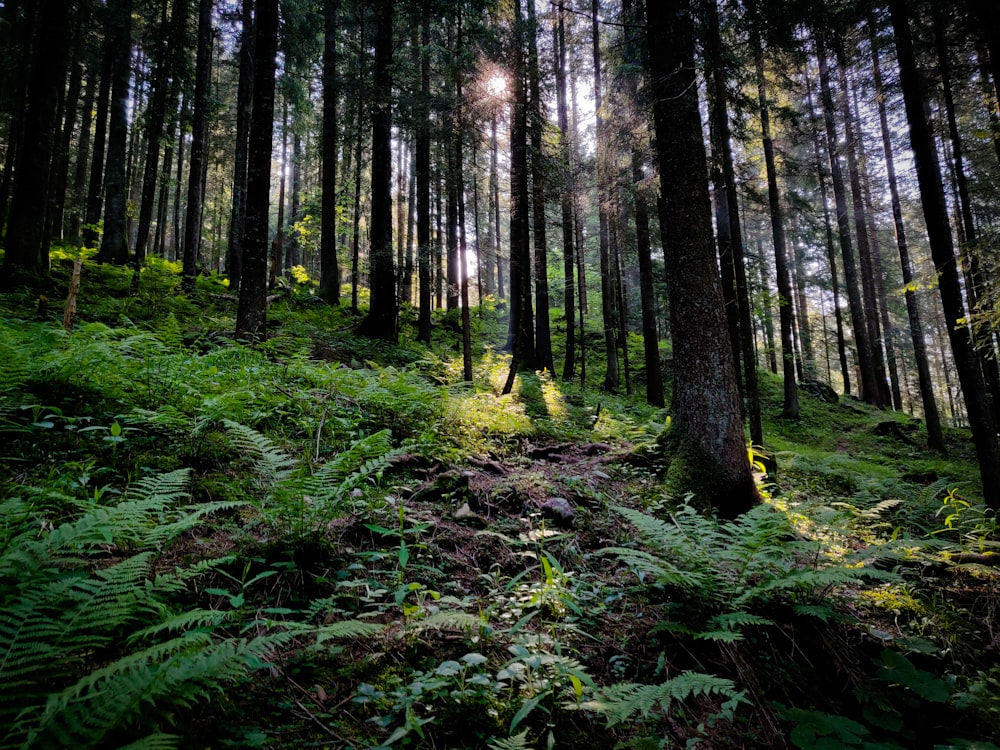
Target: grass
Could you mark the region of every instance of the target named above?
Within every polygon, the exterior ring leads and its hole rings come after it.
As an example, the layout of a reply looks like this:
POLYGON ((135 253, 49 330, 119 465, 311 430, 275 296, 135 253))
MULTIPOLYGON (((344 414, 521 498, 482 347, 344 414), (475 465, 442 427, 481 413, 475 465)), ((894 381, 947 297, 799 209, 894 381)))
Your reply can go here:
MULTIPOLYGON (((668 496, 655 474, 621 459, 659 433, 668 411, 541 374, 525 374, 511 396, 498 395, 509 360, 500 352, 503 323, 489 304, 476 319, 478 348, 472 384, 463 383, 454 333, 438 324, 431 347, 415 344, 407 322, 398 348, 355 337, 351 313, 316 302, 307 283, 293 283, 269 311, 269 338, 255 349, 231 340, 235 304, 219 277, 200 277, 192 299, 181 296, 176 267, 152 258, 133 297, 129 273, 86 259, 76 328, 63 331, 59 299, 69 255, 57 253, 47 305, 24 293, 0 297, 0 610, 0 656, 14 654, 8 623, 27 605, 18 580, 47 582, 27 643, 60 659, 38 657, 40 691, 5 709, 18 729, 0 737, 0 746, 43 746, 61 731, 78 746, 361 747, 775 747, 987 747, 1000 730, 997 581, 990 557, 997 547, 994 518, 982 509, 966 434, 952 429, 945 457, 926 451, 907 416, 876 411, 845 397, 833 405, 803 394, 800 421, 779 420, 781 381, 763 372, 766 443, 779 462, 763 506, 734 525, 703 517, 682 497, 668 496), (79 627, 69 642, 50 625, 84 589, 59 590, 61 579, 92 588, 116 570, 127 571, 128 586, 105 597, 116 618, 114 637, 79 627), (88 712, 100 686, 149 710, 88 712), (147 504, 140 518, 125 513, 136 494, 147 504), (173 477, 169 497, 148 488, 173 477)), ((14 673, 11 659, 0 658, 0 683, 14 673)))

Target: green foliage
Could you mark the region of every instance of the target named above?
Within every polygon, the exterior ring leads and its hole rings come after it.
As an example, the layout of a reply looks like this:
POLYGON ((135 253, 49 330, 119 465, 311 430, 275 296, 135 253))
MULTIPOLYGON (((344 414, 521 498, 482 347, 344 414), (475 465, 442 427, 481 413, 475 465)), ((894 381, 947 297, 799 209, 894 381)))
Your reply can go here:
POLYGON ((619 683, 600 690, 596 698, 583 704, 583 708, 604 714, 611 725, 620 724, 631 720, 638 714, 638 720, 651 720, 659 713, 668 714, 672 703, 683 701, 700 696, 720 696, 727 699, 724 705, 725 716, 731 719, 734 711, 738 705, 747 703, 743 693, 737 689, 731 680, 695 672, 685 672, 662 683, 655 685, 619 683))

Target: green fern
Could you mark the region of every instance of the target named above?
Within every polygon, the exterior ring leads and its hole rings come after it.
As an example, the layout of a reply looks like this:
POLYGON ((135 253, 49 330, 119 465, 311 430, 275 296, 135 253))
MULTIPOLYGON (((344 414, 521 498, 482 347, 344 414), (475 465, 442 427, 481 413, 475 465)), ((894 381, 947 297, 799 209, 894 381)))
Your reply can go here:
POLYGON ((488 745, 489 750, 527 750, 532 747, 528 742, 527 738, 528 730, 525 730, 520 733, 512 737, 495 739, 490 741, 488 745))
POLYGON ((602 714, 606 717, 610 726, 623 723, 637 714, 641 720, 651 720, 659 713, 668 714, 672 703, 700 696, 720 696, 737 703, 746 702, 731 680, 696 672, 685 672, 658 685, 649 685, 629 683, 620 683, 601 689, 595 699, 583 703, 582 708, 602 714))

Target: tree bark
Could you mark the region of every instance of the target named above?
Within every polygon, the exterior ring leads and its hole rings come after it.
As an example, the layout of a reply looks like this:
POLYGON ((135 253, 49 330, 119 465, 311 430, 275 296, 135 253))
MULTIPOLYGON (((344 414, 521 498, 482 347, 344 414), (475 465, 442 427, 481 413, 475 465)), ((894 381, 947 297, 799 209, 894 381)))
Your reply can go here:
POLYGON ((370 291, 370 309, 357 330, 363 335, 392 342, 397 341, 397 314, 398 310, 392 240, 391 151, 391 104, 392 92, 391 65, 393 40, 393 0, 376 0, 376 19, 375 58, 372 127, 372 151, 371 170, 372 214, 370 224, 370 291))
POLYGON ((104 220, 102 240, 97 260, 122 265, 128 260, 128 245, 126 221, 126 152, 128 133, 127 114, 131 65, 131 0, 115 0, 108 7, 110 37, 113 41, 113 53, 107 151, 104 173, 104 220))
POLYGON ((230 282, 230 288, 234 293, 238 292, 241 282, 243 263, 243 246, 245 231, 246 190, 248 163, 248 143, 252 103, 254 67, 254 0, 243 0, 241 7, 242 25, 240 43, 236 107, 236 124, 230 222, 226 267, 230 282))
POLYGON ((207 115, 209 91, 209 74, 213 38, 211 13, 213 0, 199 0, 199 12, 195 78, 194 105, 192 119, 192 139, 189 163, 188 185, 183 247, 182 287, 187 293, 193 291, 201 242, 202 224, 202 206, 204 198, 204 174, 207 157, 207 115))
POLYGON ((36 43, 28 90, 27 110, 25 114, 23 137, 18 149, 15 175, 13 181, 10 214, 6 232, 4 261, 0 271, 0 290, 9 291, 24 282, 36 283, 49 271, 44 264, 41 245, 45 229, 45 209, 49 184, 49 171, 53 153, 59 89, 63 88, 67 62, 67 40, 69 29, 70 4, 68 0, 43 0, 40 10, 40 35, 36 43))
POLYGON ((991 509, 1000 509, 1000 446, 995 425, 990 417, 989 401, 971 336, 969 327, 961 323, 965 316, 960 279, 948 217, 938 158, 928 120, 926 95, 918 72, 905 4, 900 0, 890 0, 890 11, 895 37, 900 76, 914 157, 932 256, 938 272, 938 286, 945 314, 950 343, 964 398, 980 470, 984 500, 991 509))
POLYGON ((654 117, 662 192, 667 276, 674 355, 674 418, 664 440, 673 455, 667 478, 684 491, 693 491, 723 516, 732 518, 751 508, 757 498, 746 455, 736 380, 715 257, 705 155, 695 80, 693 22, 691 4, 684 0, 647 1, 647 28, 654 117))
POLYGON ((263 338, 265 332, 272 145, 274 124, 275 82, 279 12, 279 0, 257 0, 254 28, 254 65, 252 103, 248 147, 249 151, 246 194, 245 235, 243 241, 243 267, 236 323, 236 336, 254 340, 263 338))

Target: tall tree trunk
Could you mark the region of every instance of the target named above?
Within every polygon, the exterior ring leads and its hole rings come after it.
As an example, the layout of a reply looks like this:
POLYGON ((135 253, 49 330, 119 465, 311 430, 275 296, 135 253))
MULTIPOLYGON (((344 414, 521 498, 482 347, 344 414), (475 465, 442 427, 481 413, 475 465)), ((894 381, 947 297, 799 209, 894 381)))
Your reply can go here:
POLYGON ((86 204, 86 192, 88 171, 92 141, 92 125, 93 121, 97 79, 97 71, 90 66, 87 72, 87 85, 81 109, 80 137, 78 143, 73 180, 71 207, 68 234, 70 240, 74 245, 78 245, 83 241, 81 232, 86 204))
POLYGON ((617 391, 620 383, 619 365, 616 336, 617 326, 615 299, 615 276, 612 266, 609 233, 609 220, 608 213, 610 170, 605 119, 603 108, 603 96, 599 14, 601 0, 592 0, 592 29, 595 115, 596 159, 599 229, 599 241, 602 299, 602 313, 606 362, 603 390, 611 392, 617 391))
POLYGON ((418 122, 415 143, 415 156, 418 283, 418 340, 430 344, 432 334, 431 319, 432 290, 431 285, 431 214, 430 175, 431 147, 430 124, 430 0, 423 0, 422 5, 420 33, 421 37, 419 69, 420 73, 420 96, 418 102, 418 122))
POLYGON ((794 312, 790 274, 787 261, 787 251, 782 204, 778 186, 773 142, 770 129, 769 101, 767 96, 762 43, 762 34, 757 17, 756 0, 752 0, 750 6, 756 27, 751 33, 762 136, 768 187, 768 199, 775 259, 782 355, 783 390, 784 398, 781 416, 788 419, 797 419, 800 414, 795 369, 793 332, 794 312))
POLYGON ((711 0, 709 7, 710 54, 713 58, 713 72, 712 76, 713 98, 712 120, 719 144, 723 182, 723 191, 720 196, 725 198, 725 212, 720 217, 720 236, 724 225, 728 228, 738 320, 739 355, 742 360, 744 390, 751 440, 756 445, 763 445, 763 433, 756 358, 753 339, 751 304, 746 273, 746 260, 738 204, 738 196, 731 142, 725 75, 717 1, 711 0))
POLYGON ((564 301, 564 315, 566 326, 565 350, 562 376, 567 382, 575 377, 576 365, 576 328, 575 277, 576 269, 573 200, 574 202, 571 149, 568 112, 566 70, 565 7, 559 6, 555 12, 553 27, 553 38, 557 107, 557 118, 559 130, 559 163, 562 179, 560 198, 563 251, 564 301))
POLYGON ((835 320, 838 356, 845 395, 851 393, 850 367, 848 362, 846 340, 841 309, 840 283, 838 274, 834 236, 830 212, 829 192, 826 180, 826 171, 823 166, 820 128, 815 111, 812 80, 807 66, 804 71, 807 90, 807 99, 809 111, 815 169, 819 186, 823 214, 824 240, 829 268, 835 320))
POLYGON ((104 220, 102 240, 98 257, 99 261, 122 265, 128 260, 128 243, 126 223, 126 150, 128 134, 127 112, 131 63, 131 0, 115 0, 108 8, 109 22, 114 48, 112 68, 108 139, 108 145, 104 173, 104 220))
POLYGON ((271 243, 270 262, 269 266, 268 281, 269 288, 274 288, 277 283, 277 278, 283 266, 285 239, 284 233, 285 213, 285 202, 287 175, 287 140, 289 120, 288 111, 288 95, 282 95, 281 145, 280 160, 282 168, 279 172, 279 190, 277 206, 276 227, 275 236, 271 243))
POLYGON ((928 121, 927 103, 923 86, 918 73, 905 4, 900 0, 890 0, 890 10, 895 36, 901 83, 910 131, 910 140, 917 172, 932 257, 938 272, 938 285, 947 323, 949 338, 962 390, 979 464, 984 500, 991 509, 1000 509, 1000 446, 995 425, 990 417, 989 402, 969 328, 960 322, 966 315, 937 154, 928 121))
POLYGON ((241 281, 236 323, 236 336, 253 340, 262 338, 265 334, 272 145, 273 141, 277 44, 279 20, 279 0, 257 0, 254 27, 254 63, 252 104, 249 133, 246 196, 245 233, 243 244, 243 273, 241 281))
POLYGON ((875 86, 883 148, 895 230, 896 242, 900 263, 910 331, 918 377, 918 381, 929 447, 935 450, 944 451, 945 445, 941 422, 933 388, 933 381, 929 365, 925 338, 914 286, 914 275, 910 258, 895 167, 895 161, 885 102, 885 92, 878 49, 876 42, 876 27, 874 17, 869 18, 873 78, 875 86))
POLYGON ((820 76, 820 87, 836 208, 838 231, 853 331, 857 353, 857 361, 860 377, 860 395, 863 400, 873 405, 881 403, 872 350, 872 342, 868 332, 867 320, 861 295, 859 278, 851 234, 846 192, 839 152, 835 118, 835 109, 826 52, 825 42, 822 33, 817 33, 816 42, 820 76))
POLYGON ((510 275, 511 322, 510 329, 512 360, 509 374, 503 389, 504 394, 511 391, 516 373, 521 368, 532 368, 535 360, 532 312, 531 277, 531 253, 529 243, 529 216, 527 110, 528 101, 525 78, 524 47, 524 22, 522 17, 520 0, 513 1, 512 77, 513 99, 510 117, 510 182, 510 275))
POLYGON ((393 41, 393 0, 376 0, 376 25, 372 128, 372 213, 370 225, 370 243, 371 291, 369 311, 357 330, 363 335, 392 342, 397 341, 397 314, 398 310, 392 243, 391 148, 391 110, 392 92, 391 65, 393 41))
POLYGON ((693 492, 725 517, 734 517, 751 508, 757 497, 746 456, 738 393, 716 263, 707 180, 708 171, 704 149, 695 78, 693 21, 688 0, 662 0, 647 2, 647 27, 654 116, 663 205, 666 263, 675 366, 674 375, 673 421, 666 435, 667 449, 673 453, 667 480, 693 492))
POLYGON ((252 103, 254 67, 254 0, 241 0, 241 28, 236 108, 236 124, 232 186, 232 201, 226 266, 230 282, 230 288, 234 293, 238 291, 241 282, 243 263, 243 247, 245 232, 246 188, 249 152, 248 144, 252 103))
POLYGON ((849 102, 850 95, 847 73, 847 61, 842 39, 837 39, 836 55, 839 83, 839 104, 844 124, 845 144, 858 256, 865 325, 870 346, 877 396, 875 400, 865 399, 880 408, 891 406, 891 396, 889 392, 883 352, 882 336, 876 291, 872 243, 868 231, 866 206, 862 186, 861 172, 862 166, 859 162, 859 140, 849 102))
POLYGON ((339 91, 337 45, 339 0, 326 0, 324 10, 324 42, 322 84, 323 94, 322 125, 322 191, 320 257, 320 296, 329 303, 335 305, 340 305, 340 274, 336 235, 338 198, 337 189, 338 143, 339 134, 338 119, 338 105, 339 91))
POLYGON ((43 257, 41 244, 45 229, 45 210, 57 120, 58 93, 64 85, 67 61, 67 40, 69 29, 70 4, 68 0, 42 0, 40 10, 39 38, 34 46, 35 52, 31 69, 23 136, 17 152, 17 166, 13 182, 10 215, 7 226, 4 261, 0 271, 0 290, 9 291, 24 282, 35 283, 49 271, 42 261, 43 257))
POLYGON ((529 85, 530 108, 528 116, 531 149, 532 219, 532 231, 534 247, 534 280, 536 316, 535 325, 535 367, 553 374, 554 366, 550 328, 547 245, 545 205, 546 201, 545 168, 542 134, 543 126, 543 105, 541 93, 537 38, 538 34, 534 0, 529 0, 527 6, 528 14, 527 41, 528 50, 527 69, 529 85))
POLYGON ((189 164, 188 185, 183 248, 182 288, 188 292, 193 292, 201 242, 202 224, 201 220, 204 195, 204 174, 207 157, 207 111, 209 103, 209 75, 213 37, 211 13, 213 0, 198 0, 199 15, 195 78, 194 105, 192 119, 192 138, 189 164))

